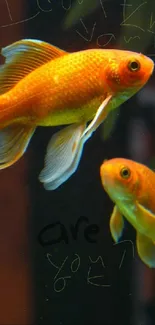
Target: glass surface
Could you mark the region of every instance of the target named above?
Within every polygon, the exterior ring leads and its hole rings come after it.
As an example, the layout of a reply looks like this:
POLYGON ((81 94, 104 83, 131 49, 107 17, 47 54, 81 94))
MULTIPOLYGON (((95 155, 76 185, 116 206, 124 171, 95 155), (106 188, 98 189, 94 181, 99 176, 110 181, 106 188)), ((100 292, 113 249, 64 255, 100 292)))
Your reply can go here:
MULTIPOLYGON (((125 228, 119 244, 115 244, 110 233, 109 223, 114 204, 102 187, 99 170, 104 159, 122 157, 140 162, 152 169, 155 169, 155 82, 153 74, 146 85, 136 94, 117 109, 116 114, 105 121, 85 144, 78 170, 63 184, 55 191, 46 191, 37 178, 43 168, 47 145, 51 138, 61 127, 37 127, 33 136, 23 157, 10 167, 0 171, 0 324, 76 325, 155 325, 155 270, 147 267, 138 256, 136 245, 136 232, 129 222, 125 221, 125 228)), ((93 0, 56 0, 0 0, 0 46, 3 48, 15 42, 25 38, 45 41, 65 51, 72 52, 93 48, 102 49, 117 49, 141 52, 154 60, 155 54, 155 4, 153 0, 144 1, 136 0, 113 1, 93 0)))

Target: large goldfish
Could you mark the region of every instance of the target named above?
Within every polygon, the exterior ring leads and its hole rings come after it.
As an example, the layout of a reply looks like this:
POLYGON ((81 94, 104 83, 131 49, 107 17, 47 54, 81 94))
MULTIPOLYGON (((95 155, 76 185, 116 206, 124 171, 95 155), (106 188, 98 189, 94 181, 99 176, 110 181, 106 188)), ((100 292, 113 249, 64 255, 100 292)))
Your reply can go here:
POLYGON ((142 54, 127 51, 115 50, 91 49, 72 53, 68 53, 49 44, 38 40, 25 39, 14 43, 2 49, 1 53, 6 58, 5 64, 0 67, 0 169, 6 168, 14 163, 23 155, 34 132, 37 126, 47 126, 70 125, 56 133, 49 142, 45 159, 45 165, 39 177, 40 181, 44 183, 44 187, 49 190, 56 189, 74 173, 78 166, 84 145, 86 141, 107 116, 110 111, 121 104, 136 93, 148 80, 152 73, 154 68, 154 64, 152 60, 142 54), (92 122, 87 126, 88 121, 92 122))
POLYGON ((118 242, 122 234, 124 223, 123 216, 127 219, 130 224, 134 227, 137 233, 136 236, 136 242, 138 253, 142 261, 149 267, 155 267, 155 173, 144 165, 127 159, 119 158, 113 158, 115 159, 108 160, 103 163, 100 168, 100 174, 103 187, 111 199, 115 204, 110 220, 110 228, 112 236, 115 242, 118 242))

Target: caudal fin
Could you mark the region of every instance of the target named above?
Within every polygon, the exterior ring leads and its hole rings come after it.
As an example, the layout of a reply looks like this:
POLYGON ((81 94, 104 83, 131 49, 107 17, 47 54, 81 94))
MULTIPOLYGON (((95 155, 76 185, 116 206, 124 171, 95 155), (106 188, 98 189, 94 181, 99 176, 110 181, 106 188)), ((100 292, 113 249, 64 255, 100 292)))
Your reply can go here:
POLYGON ((3 169, 8 167, 15 163, 16 161, 20 159, 26 150, 30 140, 35 130, 36 129, 29 126, 20 124, 15 124, 15 123, 8 126, 1 130, 0 131, 0 169, 3 169))

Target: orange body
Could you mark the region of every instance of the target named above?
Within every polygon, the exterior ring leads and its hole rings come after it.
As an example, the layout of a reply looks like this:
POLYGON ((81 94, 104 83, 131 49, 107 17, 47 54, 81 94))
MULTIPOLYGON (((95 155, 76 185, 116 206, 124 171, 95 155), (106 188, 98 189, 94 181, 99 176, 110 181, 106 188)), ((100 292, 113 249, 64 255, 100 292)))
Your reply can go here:
POLYGON ((76 123, 91 120, 94 116, 98 108, 108 94, 113 94, 113 99, 109 105, 109 109, 117 107, 128 98, 132 96, 135 92, 145 84, 153 70, 153 65, 152 60, 145 57, 144 55, 132 52, 115 50, 102 50, 94 49, 67 54, 67 53, 48 62, 25 74, 11 89, 0 96, 0 125, 4 127, 13 119, 18 119, 23 120, 23 122, 46 126, 76 123), (131 72, 127 66, 129 59, 131 62, 132 58, 137 60, 141 63, 140 70, 135 73, 131 72))

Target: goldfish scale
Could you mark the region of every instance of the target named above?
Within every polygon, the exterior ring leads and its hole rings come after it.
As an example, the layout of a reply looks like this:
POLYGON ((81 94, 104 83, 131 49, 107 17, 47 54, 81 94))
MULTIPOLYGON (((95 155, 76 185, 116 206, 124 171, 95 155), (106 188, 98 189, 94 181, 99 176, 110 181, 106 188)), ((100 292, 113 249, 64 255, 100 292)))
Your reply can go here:
POLYGON ((38 125, 43 126, 50 126, 65 125, 75 123, 81 123, 90 121, 95 116, 96 108, 99 107, 103 100, 103 99, 102 95, 101 97, 97 97, 92 100, 84 105, 77 107, 70 109, 72 108, 65 107, 62 109, 58 111, 59 110, 54 110, 51 112, 49 107, 49 113, 46 117, 39 120, 38 121, 38 125))

